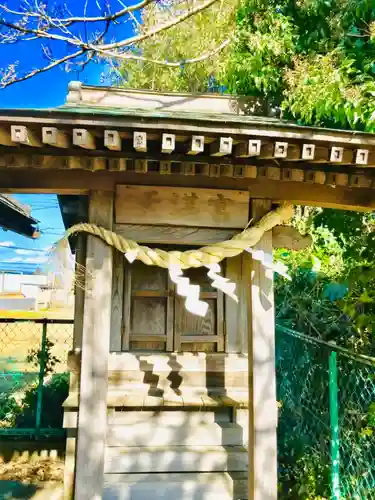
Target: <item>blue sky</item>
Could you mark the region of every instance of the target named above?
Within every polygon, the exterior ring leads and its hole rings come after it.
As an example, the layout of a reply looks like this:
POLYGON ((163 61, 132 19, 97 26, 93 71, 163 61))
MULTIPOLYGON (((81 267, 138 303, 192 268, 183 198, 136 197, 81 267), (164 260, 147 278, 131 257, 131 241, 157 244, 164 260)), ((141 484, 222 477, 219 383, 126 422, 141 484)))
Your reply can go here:
MULTIPOLYGON (((20 201, 30 206, 32 215, 40 221, 41 237, 37 240, 32 240, 11 232, 0 229, 0 270, 10 270, 22 272, 32 272, 39 268, 46 268, 48 258, 47 251, 49 247, 60 238, 64 231, 56 195, 28 195, 22 194, 14 196, 20 201)), ((82 73, 73 72, 69 74, 59 67, 50 71, 4 89, 0 89, 0 108, 42 108, 55 107, 64 104, 68 82, 77 79, 87 84, 100 85, 105 66, 91 62, 82 73)), ((0 55, 1 67, 5 67, 10 63, 18 61, 20 69, 31 69, 45 63, 42 54, 40 41, 33 41, 26 44, 0 45, 0 55)), ((73 15, 82 15, 85 0, 64 0, 73 15)), ((88 0, 87 7, 87 14, 98 16, 98 0, 88 0)), ((134 0, 129 1, 111 0, 112 10, 121 8, 121 5, 134 3, 134 0)), ((124 31, 124 36, 132 28, 129 23, 125 29, 120 26, 116 28, 118 36, 119 30, 124 31)), ((7 4, 13 8, 17 9, 21 2, 17 0, 12 0, 7 4)), ((52 46, 53 50, 57 53, 65 53, 66 48, 52 46)))
MULTIPOLYGON (((36 76, 28 80, 0 90, 0 108, 42 108, 59 106, 64 103, 69 81, 78 79, 85 83, 96 85, 101 85, 101 77, 106 66, 93 63, 87 66, 81 74, 76 71, 66 72, 61 66, 36 76)), ((42 53, 40 40, 30 41, 20 44, 0 45, 0 66, 4 68, 9 64, 18 61, 21 72, 26 70, 45 66, 47 62, 42 53)), ((83 15, 85 0, 53 0, 49 2, 50 6, 65 3, 73 15, 83 15)), ((97 16, 101 14, 98 5, 103 4, 108 0, 87 0, 87 16, 97 16)), ((52 42, 51 48, 55 56, 68 54, 66 45, 58 42, 52 42)), ((135 3, 135 0, 126 1, 118 0, 111 0, 112 10, 118 10, 123 5, 135 3)), ((126 28, 120 26, 116 26, 116 35, 123 30, 125 37, 131 27, 129 23, 126 28)), ((8 4, 11 8, 17 9, 23 0, 11 0, 8 4)), ((82 25, 77 28, 82 35, 82 25)))
POLYGON ((19 194, 13 197, 25 205, 29 205, 32 209, 32 215, 40 221, 41 237, 34 240, 27 238, 13 232, 9 231, 0 230, 0 270, 6 270, 16 272, 34 272, 37 268, 44 269, 48 267, 48 263, 50 250, 54 243, 60 238, 64 231, 64 228, 59 209, 57 199, 55 195, 19 194))

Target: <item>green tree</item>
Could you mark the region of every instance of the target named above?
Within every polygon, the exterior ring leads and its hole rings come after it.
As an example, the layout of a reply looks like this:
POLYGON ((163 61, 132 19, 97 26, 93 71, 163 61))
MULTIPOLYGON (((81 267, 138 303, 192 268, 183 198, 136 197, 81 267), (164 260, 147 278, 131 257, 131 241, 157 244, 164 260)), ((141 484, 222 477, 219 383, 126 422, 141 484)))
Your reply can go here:
POLYGON ((347 127, 371 131, 375 131, 375 12, 373 0, 289 0, 278 2, 274 0, 243 0, 237 14, 237 35, 226 73, 229 90, 248 95, 259 94, 281 106, 285 117, 297 119, 306 124, 347 127))
MULTIPOLYGON (((147 50, 147 43, 144 50, 142 44, 170 29, 177 36, 184 32, 183 25, 188 19, 191 29, 196 26, 190 20, 221 0, 131 0, 125 3, 121 0, 88 0, 75 2, 35 0, 13 0, 0 3, 0 43, 4 45, 22 47, 27 50, 20 50, 18 54, 26 56, 24 60, 12 59, 4 67, 0 68, 0 88, 24 81, 59 66, 69 72, 76 71, 81 72, 90 62, 102 62, 104 58, 112 67, 112 74, 118 75, 117 67, 120 62, 135 61, 145 62, 144 54, 147 50), (43 56, 36 67, 30 66, 27 49, 31 40, 38 42, 43 56)), ((184 49, 194 48, 194 39, 186 39, 186 45, 178 53, 178 60, 173 63, 167 62, 165 58, 157 63, 177 66, 197 62, 197 57, 193 57, 193 62, 184 49)), ((226 40, 207 55, 198 55, 198 61, 204 60, 213 53, 218 53, 229 44, 226 40)), ((216 11, 218 18, 222 17, 222 11, 216 11)), ((170 62, 170 56, 167 49, 167 58, 170 62)), ((199 16, 195 22, 200 25, 199 16)), ((208 45, 213 41, 208 37, 208 45)))
MULTIPOLYGON (((306 124, 371 130, 375 130, 375 17, 374 0, 242 0, 229 2, 218 2, 184 25, 184 29, 174 28, 151 39, 142 48, 147 59, 177 59, 188 44, 191 56, 199 51, 205 53, 233 34, 231 45, 198 65, 168 67, 147 62, 126 64, 123 69, 129 86, 162 90, 196 91, 209 89, 213 80, 218 88, 223 84, 229 92, 260 97, 271 106, 280 107, 284 116, 306 124)), ((374 219, 372 215, 331 210, 304 209, 295 221, 299 228, 312 234, 314 242, 313 249, 300 253, 279 253, 291 270, 293 281, 288 284, 283 280, 277 283, 278 320, 306 333, 337 342, 365 353, 374 352, 374 278, 371 270, 374 265, 374 219)), ((153 7, 145 12, 144 20, 145 29, 152 28, 164 11, 153 7)), ((174 3, 175 9, 186 0, 174 3)), ((170 15, 175 16, 173 8, 170 15)))
MULTIPOLYGON (((121 71, 126 87, 164 91, 174 91, 205 92, 217 79, 225 81, 225 70, 230 50, 228 46, 232 38, 238 0, 217 0, 213 5, 184 22, 183 28, 179 25, 150 38, 138 45, 134 50, 143 60, 126 61, 122 66, 121 71)), ((201 0, 178 0, 169 3, 167 9, 164 2, 154 3, 145 8, 142 15, 142 22, 137 28, 139 33, 152 30, 157 26, 178 17, 180 11, 188 10, 189 6, 202 3, 201 0)))
POLYGON ((308 207, 297 211, 294 223, 300 230, 312 234, 313 246, 305 252, 291 252, 281 249, 276 252, 278 258, 288 266, 293 279, 290 283, 280 279, 276 280, 277 321, 289 327, 327 341, 332 341, 363 354, 375 355, 375 214, 342 211, 330 209, 312 209, 308 207))
MULTIPOLYGON (((151 38, 141 45, 142 54, 147 61, 132 61, 124 63, 122 70, 127 86, 160 90, 199 91, 210 89, 214 80, 217 84, 213 87, 234 93, 261 97, 272 105, 281 107, 284 118, 293 118, 305 124, 352 128, 370 131, 375 131, 375 10, 373 0, 220 0, 186 22, 151 38), (192 64, 183 64, 189 57, 194 58, 205 54, 203 62, 192 64), (230 45, 223 50, 217 50, 225 40, 231 40, 230 45), (173 65, 172 61, 181 61, 173 65)), ((148 30, 159 23, 162 16, 175 16, 180 8, 185 8, 189 0, 173 1, 167 12, 161 3, 144 10, 142 29, 148 30)))

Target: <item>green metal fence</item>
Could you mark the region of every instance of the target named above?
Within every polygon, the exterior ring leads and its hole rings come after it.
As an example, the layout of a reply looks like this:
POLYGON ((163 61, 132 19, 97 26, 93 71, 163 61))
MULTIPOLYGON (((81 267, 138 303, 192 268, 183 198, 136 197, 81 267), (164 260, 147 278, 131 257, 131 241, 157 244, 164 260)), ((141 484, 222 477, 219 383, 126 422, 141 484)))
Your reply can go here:
POLYGON ((73 334, 73 322, 69 320, 54 320, 46 319, 36 320, 0 319, 0 437, 10 436, 14 437, 23 436, 35 437, 64 435, 62 424, 63 415, 62 404, 68 394, 67 355, 72 346, 73 334))
POLYGON ((328 498, 346 500, 364 500, 375 499, 375 360, 369 357, 353 355, 350 351, 307 336, 277 325, 276 332, 277 385, 279 408, 278 442, 280 498, 289 499, 321 499, 328 498))
MULTIPOLYGON (((278 443, 280 499, 307 499, 375 500, 375 361, 371 358, 356 356, 344 349, 277 325, 276 332, 277 386, 279 407, 278 443)), ((72 320, 38 320, 28 321, 0 319, 0 438, 11 437, 43 437, 64 435, 62 424, 63 415, 62 404, 68 394, 67 354, 72 347, 73 325, 72 320)))

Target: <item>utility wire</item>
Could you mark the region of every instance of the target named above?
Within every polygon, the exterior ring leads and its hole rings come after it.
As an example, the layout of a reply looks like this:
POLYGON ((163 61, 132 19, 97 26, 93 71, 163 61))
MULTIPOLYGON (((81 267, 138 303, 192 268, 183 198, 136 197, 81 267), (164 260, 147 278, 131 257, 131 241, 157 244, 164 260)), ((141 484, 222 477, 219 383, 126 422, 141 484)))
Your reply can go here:
POLYGON ((2 246, 0 242, 0 250, 9 250, 7 251, 16 250, 24 250, 32 252, 37 252, 48 253, 48 250, 42 249, 30 248, 15 246, 2 246))

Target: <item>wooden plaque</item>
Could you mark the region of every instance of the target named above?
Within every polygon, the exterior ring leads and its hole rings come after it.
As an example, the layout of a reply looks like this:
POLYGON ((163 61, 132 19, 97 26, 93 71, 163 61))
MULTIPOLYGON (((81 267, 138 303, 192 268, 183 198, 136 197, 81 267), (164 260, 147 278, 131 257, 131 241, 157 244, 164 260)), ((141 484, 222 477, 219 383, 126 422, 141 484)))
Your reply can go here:
POLYGON ((248 222, 249 210, 249 193, 245 191, 206 189, 171 187, 141 186, 118 185, 116 195, 116 223, 186 226, 233 228, 243 229, 248 222))

